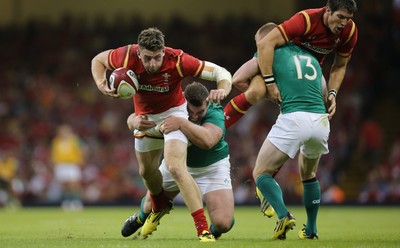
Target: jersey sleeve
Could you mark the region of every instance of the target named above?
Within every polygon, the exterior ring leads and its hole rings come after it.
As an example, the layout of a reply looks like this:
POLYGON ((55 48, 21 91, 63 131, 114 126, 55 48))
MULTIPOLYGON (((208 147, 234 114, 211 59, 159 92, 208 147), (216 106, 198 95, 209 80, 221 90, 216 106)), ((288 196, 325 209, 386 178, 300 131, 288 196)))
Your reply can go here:
POLYGON ((225 130, 225 126, 224 113, 222 108, 223 107, 217 104, 212 104, 208 107, 213 109, 211 110, 213 111, 208 111, 206 116, 205 116, 203 124, 206 123, 210 123, 219 127, 223 130, 225 130))
POLYGON ((282 24, 278 25, 278 28, 285 40, 287 42, 295 37, 300 36, 306 34, 308 29, 309 29, 311 24, 310 24, 309 20, 307 21, 306 17, 302 12, 298 12, 289 19, 283 22, 282 24))
POLYGON ((342 38, 343 42, 341 46, 337 48, 337 54, 343 57, 347 57, 351 55, 355 46, 357 42, 358 36, 358 30, 354 22, 352 21, 351 21, 346 28, 343 33, 343 37, 342 38))
POLYGON ((127 45, 127 46, 120 47, 113 50, 109 53, 108 59, 108 63, 111 68, 114 69, 122 67, 127 66, 126 64, 129 59, 129 51, 131 47, 131 45, 127 45))
POLYGON ((182 77, 190 76, 197 77, 201 74, 201 72, 204 68, 205 62, 197 58, 186 53, 183 53, 180 57, 180 58, 176 66, 182 77))

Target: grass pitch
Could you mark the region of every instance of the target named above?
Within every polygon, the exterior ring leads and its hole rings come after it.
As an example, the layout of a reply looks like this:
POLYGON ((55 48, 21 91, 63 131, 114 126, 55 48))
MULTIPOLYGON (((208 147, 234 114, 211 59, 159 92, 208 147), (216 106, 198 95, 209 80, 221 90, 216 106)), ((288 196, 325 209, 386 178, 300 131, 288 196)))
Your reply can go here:
POLYGON ((75 248, 86 247, 115 247, 119 248, 136 247, 188 248, 197 247, 227 247, 231 248, 242 247, 332 247, 400 247, 400 207, 340 207, 321 206, 318 221, 318 229, 320 240, 299 240, 296 236, 306 219, 304 208, 300 207, 289 206, 289 210, 293 213, 297 221, 297 226, 287 234, 287 241, 272 241, 271 238, 277 217, 269 219, 260 212, 258 206, 242 207, 237 207, 235 211, 236 223, 232 230, 215 243, 200 243, 197 239, 192 218, 185 207, 175 207, 171 214, 165 216, 157 230, 152 236, 145 240, 140 239, 124 238, 120 235, 120 230, 124 221, 129 215, 138 210, 137 206, 132 208, 114 207, 87 207, 81 212, 64 212, 59 208, 23 208, 13 211, 5 209, 0 209, 0 247, 71 247, 75 248))

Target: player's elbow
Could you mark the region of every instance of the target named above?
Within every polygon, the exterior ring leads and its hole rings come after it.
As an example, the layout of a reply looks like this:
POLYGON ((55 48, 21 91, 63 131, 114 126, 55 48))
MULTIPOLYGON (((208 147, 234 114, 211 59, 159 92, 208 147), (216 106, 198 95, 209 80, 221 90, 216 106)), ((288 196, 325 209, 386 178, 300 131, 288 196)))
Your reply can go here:
POLYGON ((208 139, 209 140, 203 140, 200 145, 199 143, 198 145, 201 149, 208 150, 212 148, 215 144, 214 142, 208 139))

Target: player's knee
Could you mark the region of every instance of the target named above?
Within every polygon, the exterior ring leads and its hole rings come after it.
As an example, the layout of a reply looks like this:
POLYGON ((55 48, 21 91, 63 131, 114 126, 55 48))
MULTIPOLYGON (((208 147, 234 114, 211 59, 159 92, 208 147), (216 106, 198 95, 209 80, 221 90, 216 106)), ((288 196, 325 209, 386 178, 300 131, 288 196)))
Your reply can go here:
POLYGON ((250 103, 254 104, 256 103, 265 97, 266 91, 265 86, 263 87, 250 87, 245 93, 246 98, 250 103))
POLYGON ((257 171, 253 170, 252 176, 253 174, 253 178, 256 182, 257 179, 260 175, 257 171))
POLYGON ((256 168, 253 170, 253 178, 256 182, 257 180, 257 178, 263 174, 267 173, 263 170, 260 170, 256 168))
POLYGON ((178 165, 179 164, 174 163, 172 164, 167 164, 167 167, 171 175, 175 180, 176 181, 180 179, 185 173, 186 167, 178 165))
POLYGON ((154 174, 157 173, 158 169, 159 168, 153 169, 149 167, 142 167, 140 168, 139 169, 139 174, 142 178, 146 179, 149 178, 154 177, 154 174))
POLYGON ((218 231, 222 233, 228 232, 233 226, 234 222, 233 223, 232 218, 226 218, 222 219, 223 218, 216 220, 213 224, 218 231))

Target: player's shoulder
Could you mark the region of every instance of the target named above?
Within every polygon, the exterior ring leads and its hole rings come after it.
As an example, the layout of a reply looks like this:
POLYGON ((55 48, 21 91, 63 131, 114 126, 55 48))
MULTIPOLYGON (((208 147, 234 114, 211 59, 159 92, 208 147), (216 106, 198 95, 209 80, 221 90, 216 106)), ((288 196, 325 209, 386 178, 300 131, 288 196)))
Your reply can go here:
POLYGON ((177 49, 169 47, 165 47, 165 56, 168 58, 177 58, 183 55, 184 54, 183 50, 179 49, 177 49))
POLYGON ((136 52, 138 49, 138 45, 136 44, 128 44, 126 45, 112 49, 109 51, 112 53, 114 52, 118 52, 124 54, 136 52))
POLYGON ((130 44, 123 46, 119 47, 109 50, 108 56, 108 60, 109 64, 112 69, 116 69, 120 67, 124 67, 124 63, 128 60, 128 65, 132 66, 130 65, 136 64, 138 59, 136 53, 137 55, 138 45, 136 44, 130 44))
POLYGON ((342 35, 343 44, 347 44, 350 40, 357 40, 358 32, 357 26, 353 20, 350 20, 345 27, 342 32, 341 37, 342 35))
POLYGON ((343 33, 348 34, 352 34, 357 32, 357 27, 354 21, 352 19, 350 20, 349 21, 345 27, 343 31, 343 33))
POLYGON ((219 115, 223 118, 224 118, 224 114, 223 107, 219 104, 214 103, 210 103, 208 108, 207 111, 206 115, 213 116, 219 116, 219 115))
POLYGON ((304 18, 305 18, 311 21, 316 20, 320 20, 321 17, 325 11, 326 7, 321 7, 323 8, 319 8, 307 9, 299 11, 298 14, 304 16, 304 18))
POLYGON ((221 105, 214 103, 210 103, 205 116, 203 118, 202 122, 205 123, 209 123, 213 124, 222 128, 225 127, 225 123, 223 107, 221 105))

